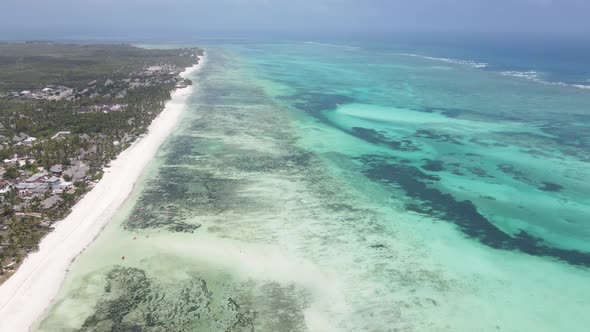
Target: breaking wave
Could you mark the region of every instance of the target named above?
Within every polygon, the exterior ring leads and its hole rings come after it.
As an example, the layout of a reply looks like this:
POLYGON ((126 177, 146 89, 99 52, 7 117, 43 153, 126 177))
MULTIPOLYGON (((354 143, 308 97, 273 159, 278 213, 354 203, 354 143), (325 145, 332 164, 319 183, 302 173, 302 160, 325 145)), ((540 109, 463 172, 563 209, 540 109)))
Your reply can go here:
POLYGON ((470 60, 465 60, 448 58, 434 57, 417 54, 409 53, 393 53, 398 55, 414 57, 424 59, 438 61, 442 62, 468 66, 476 68, 486 68, 489 64, 482 62, 478 62, 470 60))
POLYGON ((330 47, 340 48, 354 50, 358 50, 362 48, 360 47, 345 45, 340 45, 336 44, 324 43, 310 41, 306 41, 305 44, 315 45, 319 46, 330 47))
POLYGON ((519 71, 504 71, 500 73, 500 74, 504 76, 508 76, 524 78, 536 81, 541 81, 539 78, 540 74, 536 71, 532 70, 523 72, 519 71))
MULTIPOLYGON (((544 84, 577 88, 590 90, 590 84, 581 84, 567 83, 559 81, 550 81, 542 79, 543 73, 533 70, 527 71, 504 71, 500 72, 500 75, 522 78, 544 84)), ((484 69, 489 67, 489 63, 470 60, 456 59, 452 58, 436 57, 412 53, 393 52, 395 53, 382 53, 384 54, 388 54, 412 57, 458 65, 466 66, 478 69, 484 69)), ((353 50, 359 50, 363 48, 359 47, 347 45, 343 45, 310 41, 306 41, 305 44, 327 47, 339 48, 353 50)), ((586 81, 590 83, 590 78, 586 81)))
POLYGON ((526 79, 540 83, 550 85, 573 87, 583 89, 590 89, 590 85, 580 84, 569 84, 564 82, 556 81, 549 81, 541 79, 542 73, 532 70, 528 71, 504 71, 499 74, 505 76, 509 76, 526 79))

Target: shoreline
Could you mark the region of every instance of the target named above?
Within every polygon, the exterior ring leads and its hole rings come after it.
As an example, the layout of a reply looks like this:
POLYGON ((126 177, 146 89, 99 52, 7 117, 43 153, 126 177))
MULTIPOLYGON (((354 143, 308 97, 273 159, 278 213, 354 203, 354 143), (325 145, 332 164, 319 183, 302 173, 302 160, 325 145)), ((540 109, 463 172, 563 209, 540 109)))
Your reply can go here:
MULTIPOLYGON (((104 169, 104 175, 97 185, 76 204, 66 218, 55 223, 54 230, 47 234, 40 243, 38 251, 30 253, 15 273, 0 286, 0 331, 28 331, 51 304, 60 289, 69 267, 79 254, 83 252, 99 235, 133 191, 136 183, 165 140, 176 128, 182 114, 186 108, 188 99, 192 94, 195 84, 172 91, 171 98, 160 113, 152 122, 145 136, 137 140, 110 163, 110 167, 104 169)), ((186 77, 200 70, 206 61, 206 54, 199 58, 199 63, 184 70, 180 75, 186 77)))

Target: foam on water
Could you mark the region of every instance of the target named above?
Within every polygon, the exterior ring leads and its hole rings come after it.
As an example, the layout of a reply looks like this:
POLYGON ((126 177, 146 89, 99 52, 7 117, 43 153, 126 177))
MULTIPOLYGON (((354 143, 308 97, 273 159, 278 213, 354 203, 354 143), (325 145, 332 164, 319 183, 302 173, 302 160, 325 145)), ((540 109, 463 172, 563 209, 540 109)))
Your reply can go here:
POLYGON ((507 76, 520 77, 532 80, 539 80, 539 73, 536 71, 533 70, 524 72, 514 71, 505 71, 501 72, 501 75, 507 76))
MULTIPOLYGON (((508 76, 518 78, 523 78, 535 82, 543 84, 558 86, 571 87, 583 89, 590 89, 590 85, 583 84, 567 83, 559 81, 550 81, 543 78, 544 74, 534 70, 521 71, 510 70, 506 71, 501 71, 498 73, 502 76, 508 76)), ((382 53, 385 54, 399 55, 440 62, 444 62, 479 69, 489 69, 489 64, 484 62, 479 62, 471 60, 456 59, 450 58, 428 56, 411 53, 382 53)), ((446 69, 449 67, 432 66, 433 69, 446 69)))
POLYGON ((306 41, 305 44, 321 46, 330 47, 340 48, 352 50, 359 50, 362 48, 353 46, 346 45, 342 45, 327 43, 323 43, 310 41, 306 41))
POLYGON ((542 79, 542 74, 533 70, 523 72, 517 71, 504 71, 499 74, 506 76, 510 76, 520 78, 524 78, 536 82, 544 84, 551 85, 569 87, 573 87, 583 89, 590 89, 590 85, 578 84, 570 84, 562 82, 556 81, 549 81, 542 79))
POLYGON ((436 61, 449 63, 469 66, 475 68, 484 68, 489 67, 487 63, 472 61, 474 60, 468 60, 456 59, 440 57, 434 57, 417 54, 409 53, 391 53, 394 54, 399 55, 419 58, 423 59, 436 61))

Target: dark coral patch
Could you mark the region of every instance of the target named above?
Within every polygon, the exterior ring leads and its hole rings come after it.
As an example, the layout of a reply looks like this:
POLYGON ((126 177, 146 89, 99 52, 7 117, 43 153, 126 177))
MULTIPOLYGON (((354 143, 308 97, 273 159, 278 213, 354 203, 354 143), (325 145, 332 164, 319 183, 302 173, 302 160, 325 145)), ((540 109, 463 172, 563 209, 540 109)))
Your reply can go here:
POLYGON ((334 94, 312 93, 299 93, 294 95, 282 98, 295 101, 294 106, 299 109, 316 116, 320 111, 334 110, 340 105, 354 102, 354 99, 346 95, 334 94))
POLYGON ((357 127, 353 127, 350 132, 351 134, 368 142, 374 144, 378 144, 386 146, 394 150, 403 151, 419 151, 420 149, 412 140, 408 139, 403 139, 399 140, 393 139, 387 136, 386 133, 378 131, 372 129, 357 127))
POLYGON ((438 160, 424 159, 425 163, 425 164, 421 166, 422 168, 426 170, 435 172, 439 172, 444 170, 444 162, 438 160))
POLYGON ((473 174, 479 177, 484 178, 493 178, 493 176, 487 174, 487 172, 483 169, 479 167, 473 167, 468 169, 473 174))
POLYGON ((525 175, 525 173, 515 168, 513 165, 509 164, 497 164, 497 169, 508 175, 509 175, 516 180, 519 181, 529 184, 532 184, 533 182, 530 178, 525 175))
POLYGON ((549 182, 543 182, 541 187, 539 187, 540 190, 548 192, 558 192, 562 190, 563 188, 564 187, 560 185, 555 183, 549 182))
POLYGON ((428 185, 439 178, 427 174, 415 167, 405 164, 398 164, 374 155, 367 155, 359 159, 367 166, 365 173, 371 179, 396 186, 404 190, 408 196, 412 199, 412 203, 406 205, 407 209, 454 223, 466 235, 477 240, 486 245, 498 249, 520 251, 531 255, 552 257, 573 265, 590 267, 590 253, 573 250, 569 250, 551 247, 542 240, 522 231, 514 236, 509 235, 497 227, 485 216, 479 212, 476 205, 471 200, 458 201, 452 195, 444 193, 428 185))
POLYGON ((108 275, 103 297, 96 303, 95 312, 85 320, 80 331, 191 331, 197 323, 207 324, 214 321, 225 330, 250 331, 254 329, 256 313, 240 307, 231 297, 215 299, 216 294, 210 290, 207 281, 196 275, 185 281, 173 284, 160 284, 156 280, 148 278, 143 270, 116 266, 108 275), (222 311, 225 315, 213 315, 217 311, 222 311))
POLYGON ((455 136, 448 134, 444 133, 440 133, 433 130, 420 129, 415 132, 413 136, 419 138, 423 138, 433 140, 439 142, 444 142, 459 145, 463 145, 459 139, 461 139, 461 136, 455 136))

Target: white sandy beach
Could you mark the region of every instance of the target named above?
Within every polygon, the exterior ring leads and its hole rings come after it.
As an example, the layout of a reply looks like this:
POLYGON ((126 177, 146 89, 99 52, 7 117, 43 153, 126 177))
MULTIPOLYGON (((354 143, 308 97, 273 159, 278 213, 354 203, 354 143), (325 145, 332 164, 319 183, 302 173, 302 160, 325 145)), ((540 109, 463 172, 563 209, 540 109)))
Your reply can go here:
MULTIPOLYGON (((63 220, 55 223, 55 229, 42 240, 38 251, 29 255, 14 275, 0 286, 0 331, 16 332, 29 330, 46 309, 57 294, 71 263, 99 234, 112 218, 131 193, 138 179, 161 145, 176 126, 184 109, 193 87, 189 87, 173 91, 172 98, 161 113, 152 123, 146 136, 138 140, 129 148, 123 152, 111 163, 111 167, 106 169, 102 180, 74 206, 71 213, 63 220)), ((200 69, 205 62, 205 58, 201 57, 199 64, 186 69, 181 75, 185 77, 200 69)))

